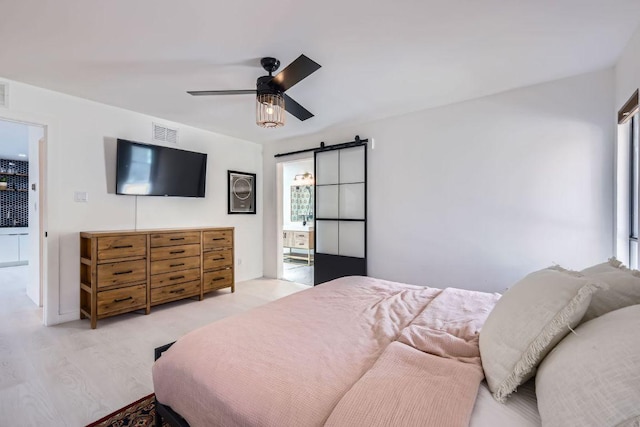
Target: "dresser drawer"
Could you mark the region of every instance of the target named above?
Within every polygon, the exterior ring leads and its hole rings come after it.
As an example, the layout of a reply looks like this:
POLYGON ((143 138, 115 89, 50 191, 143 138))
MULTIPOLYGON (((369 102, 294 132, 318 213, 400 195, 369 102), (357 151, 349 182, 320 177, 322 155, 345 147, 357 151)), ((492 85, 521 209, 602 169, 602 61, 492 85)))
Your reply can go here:
POLYGON ((200 244, 192 244, 190 245, 175 246, 159 247, 151 248, 151 261, 171 259, 181 258, 185 257, 198 256, 200 255, 200 244))
POLYGON ((216 230, 214 231, 207 231, 203 232, 203 242, 205 251, 215 249, 224 248, 232 246, 233 240, 233 230, 216 230))
POLYGON ((100 264, 97 267, 97 284, 98 288, 141 281, 145 281, 147 272, 145 259, 140 260, 100 264))
POLYGON ((203 269, 208 270, 217 269, 225 267, 229 267, 233 266, 233 255, 232 250, 221 250, 217 251, 204 252, 203 256, 203 269))
POLYGON ((233 283, 233 269, 227 269, 209 272, 204 272, 204 278, 203 282, 204 292, 206 292, 217 289, 231 286, 233 283))
POLYGON ((200 255, 196 256, 176 259, 171 259, 156 261, 151 262, 151 275, 153 275, 171 272, 175 272, 181 270, 185 270, 189 269, 200 268, 200 255))
POLYGON ((151 304, 156 304, 179 299, 200 294, 200 280, 199 280, 189 282, 171 285, 153 289, 151 291, 151 304))
POLYGON ((194 244, 200 244, 201 233, 197 231, 191 232, 184 232, 162 233, 154 233, 150 235, 150 242, 151 247, 157 247, 181 245, 194 244))
POLYGON ((305 249, 309 249, 309 237, 308 233, 304 233, 296 232, 294 235, 294 243, 293 247, 305 249))
POLYGON ((186 282, 198 280, 200 279, 200 268, 195 268, 189 270, 175 271, 159 274, 151 276, 151 288, 156 288, 169 285, 186 282))
POLYGON ((97 297, 97 313, 99 317, 111 313, 131 311, 146 307, 146 284, 126 287, 111 290, 98 292, 97 297))
POLYGON ((99 237, 97 240, 97 253, 99 261, 105 260, 141 256, 146 256, 146 235, 127 235, 129 236, 99 237))

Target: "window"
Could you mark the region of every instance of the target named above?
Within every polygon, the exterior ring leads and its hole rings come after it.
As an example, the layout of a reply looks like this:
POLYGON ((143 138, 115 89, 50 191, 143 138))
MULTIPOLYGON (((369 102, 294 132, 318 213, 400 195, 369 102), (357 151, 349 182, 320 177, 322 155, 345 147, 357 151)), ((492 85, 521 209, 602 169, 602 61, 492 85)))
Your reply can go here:
POLYGON ((639 116, 637 112, 632 117, 630 122, 628 131, 630 152, 629 155, 630 159, 629 172, 630 170, 629 195, 629 267, 633 269, 638 269, 638 242, 639 214, 640 160, 639 133, 639 116))
POLYGON ((618 112, 618 127, 616 173, 616 257, 633 269, 637 269, 639 265, 640 248, 640 120, 638 90, 631 97, 618 112))

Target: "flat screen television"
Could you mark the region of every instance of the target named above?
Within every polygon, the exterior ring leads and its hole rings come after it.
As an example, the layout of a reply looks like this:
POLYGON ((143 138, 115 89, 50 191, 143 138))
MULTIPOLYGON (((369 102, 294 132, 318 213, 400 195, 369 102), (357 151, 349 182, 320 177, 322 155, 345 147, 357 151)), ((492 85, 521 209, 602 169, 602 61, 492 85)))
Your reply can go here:
POLYGON ((200 197, 205 197, 207 154, 194 152, 118 139, 117 144, 116 179, 116 194, 125 195, 200 197))

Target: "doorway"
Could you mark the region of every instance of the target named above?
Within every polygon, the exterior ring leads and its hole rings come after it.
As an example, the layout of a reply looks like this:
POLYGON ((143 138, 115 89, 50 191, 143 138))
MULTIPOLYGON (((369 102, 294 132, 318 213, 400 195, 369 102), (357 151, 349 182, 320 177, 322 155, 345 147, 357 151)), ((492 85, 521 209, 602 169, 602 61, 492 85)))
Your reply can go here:
POLYGON ((41 178, 42 156, 45 140, 45 130, 43 126, 4 119, 0 119, 0 297, 5 301, 12 301, 13 309, 37 310, 42 318, 41 309, 44 301, 43 294, 41 267, 42 262, 41 237, 42 217, 40 213, 41 201, 41 178))
POLYGON ((282 163, 282 178, 281 185, 282 203, 280 207, 282 214, 282 245, 280 249, 282 253, 282 279, 310 286, 313 286, 315 252, 314 247, 315 242, 314 229, 314 202, 315 198, 314 169, 314 161, 312 156, 308 158, 282 163))

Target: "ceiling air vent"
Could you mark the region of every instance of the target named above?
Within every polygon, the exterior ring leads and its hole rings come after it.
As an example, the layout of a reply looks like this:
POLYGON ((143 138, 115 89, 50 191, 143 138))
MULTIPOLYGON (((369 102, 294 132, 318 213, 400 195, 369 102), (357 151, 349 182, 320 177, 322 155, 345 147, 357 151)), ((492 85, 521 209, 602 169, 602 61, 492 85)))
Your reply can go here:
POLYGON ((0 107, 8 108, 9 106, 9 88, 7 83, 1 82, 0 83, 0 107))
POLYGON ((178 130, 170 128, 154 123, 153 122, 153 127, 152 140, 157 141, 171 143, 177 143, 178 137, 178 130))

